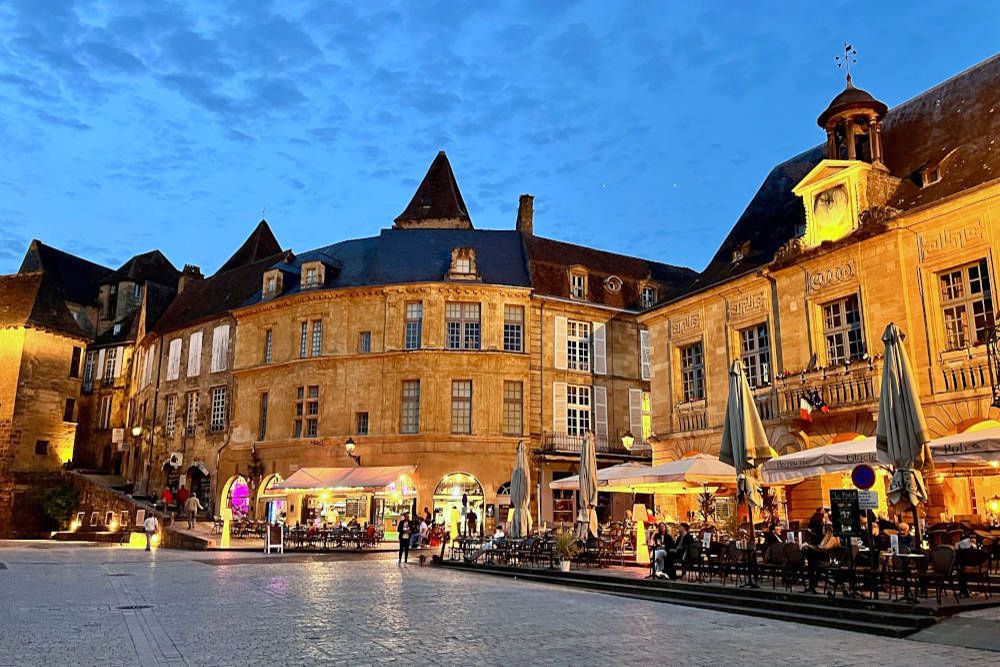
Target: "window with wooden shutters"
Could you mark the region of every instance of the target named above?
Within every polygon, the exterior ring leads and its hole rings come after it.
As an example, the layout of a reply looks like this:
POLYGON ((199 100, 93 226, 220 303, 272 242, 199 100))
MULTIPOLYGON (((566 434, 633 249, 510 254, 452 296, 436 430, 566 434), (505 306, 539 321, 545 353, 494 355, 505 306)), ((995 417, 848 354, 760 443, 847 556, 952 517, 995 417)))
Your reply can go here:
POLYGON ((187 368, 187 377, 194 377, 199 375, 200 371, 203 342, 203 332, 199 331, 191 334, 189 341, 188 359, 187 368))
POLYGON ((567 370, 567 318, 558 316, 554 318, 554 364, 557 369, 567 370))
POLYGON ((225 371, 228 367, 229 337, 229 332, 230 328, 228 324, 216 326, 213 332, 212 351, 211 372, 216 372, 225 371))
POLYGON ((592 340, 593 344, 593 369, 595 374, 601 375, 605 375, 607 371, 606 340, 606 325, 603 323, 595 322, 592 324, 593 330, 592 340))
POLYGON ((180 370, 180 363, 182 348, 182 340, 178 338, 171 341, 168 350, 167 381, 176 380, 179 378, 180 370))
POLYGON ((643 429, 642 418, 642 393, 641 389, 635 388, 629 388, 628 392, 629 406, 629 430, 636 440, 642 438, 643 429))
POLYGON ((607 391, 606 387, 602 386, 593 386, 594 418, 594 427, 595 437, 602 442, 607 442, 609 433, 608 418, 607 391))
POLYGON ((566 344, 567 366, 569 370, 590 371, 591 323, 572 320, 567 320, 566 344))
POLYGON ((552 430, 556 433, 567 433, 567 383, 563 382, 555 382, 552 386, 553 403, 552 408, 552 430))
POLYGON ((164 434, 168 437, 172 437, 175 431, 176 409, 176 395, 172 394, 166 397, 166 402, 164 422, 164 434))
POLYGON ((569 435, 582 436, 591 429, 591 398, 589 386, 575 385, 566 385, 566 431, 569 435))
POLYGON ((640 329, 640 377, 644 380, 651 380, 651 365, 650 356, 651 352, 649 340, 649 332, 645 329, 640 329))

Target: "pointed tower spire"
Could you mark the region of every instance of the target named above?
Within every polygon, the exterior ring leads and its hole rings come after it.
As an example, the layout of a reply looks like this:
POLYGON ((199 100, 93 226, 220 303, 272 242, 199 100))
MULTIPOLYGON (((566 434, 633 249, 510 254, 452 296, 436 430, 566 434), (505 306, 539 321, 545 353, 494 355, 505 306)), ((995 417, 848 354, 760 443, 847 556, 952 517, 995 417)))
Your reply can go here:
POLYGON ((439 151, 407 207, 394 221, 394 228, 400 229, 417 228, 435 228, 472 229, 472 223, 449 161, 444 151, 439 151))
POLYGON ((225 271, 250 264, 269 257, 279 254, 282 250, 265 219, 261 219, 253 231, 240 247, 220 268, 218 272, 225 271))

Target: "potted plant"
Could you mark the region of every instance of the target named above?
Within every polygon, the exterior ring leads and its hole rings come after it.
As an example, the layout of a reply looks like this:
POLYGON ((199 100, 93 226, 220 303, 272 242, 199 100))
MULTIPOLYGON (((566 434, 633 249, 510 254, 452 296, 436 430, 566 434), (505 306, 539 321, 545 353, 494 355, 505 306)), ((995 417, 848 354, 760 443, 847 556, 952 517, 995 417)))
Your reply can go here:
POLYGON ((555 536, 555 553, 559 558, 560 568, 561 572, 569 572, 572 559, 579 553, 579 547, 577 541, 574 535, 570 532, 562 531, 555 536))

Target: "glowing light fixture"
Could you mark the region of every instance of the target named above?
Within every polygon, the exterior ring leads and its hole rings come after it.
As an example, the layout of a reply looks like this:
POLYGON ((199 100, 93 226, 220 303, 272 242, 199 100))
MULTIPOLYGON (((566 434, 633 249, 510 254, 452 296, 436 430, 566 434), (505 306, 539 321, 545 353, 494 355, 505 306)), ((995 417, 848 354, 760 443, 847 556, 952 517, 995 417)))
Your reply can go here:
POLYGON ((350 436, 345 443, 345 451, 350 458, 354 461, 355 465, 360 466, 361 464, 361 457, 355 454, 356 448, 356 444, 350 436))
POLYGON ((142 427, 139 425, 137 425, 132 428, 131 432, 134 437, 138 437, 142 435, 142 427))

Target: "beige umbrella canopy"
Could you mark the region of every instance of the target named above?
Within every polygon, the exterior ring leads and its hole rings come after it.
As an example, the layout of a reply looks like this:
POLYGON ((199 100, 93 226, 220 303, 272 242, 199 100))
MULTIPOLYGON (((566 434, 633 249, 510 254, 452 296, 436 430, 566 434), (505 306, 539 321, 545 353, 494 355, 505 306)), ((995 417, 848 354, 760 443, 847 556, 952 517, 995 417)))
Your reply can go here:
POLYGON ((513 516, 509 528, 511 536, 515 538, 526 537, 530 527, 529 494, 530 484, 528 455, 523 441, 519 441, 517 449, 516 463, 511 480, 511 502, 513 510, 513 516))
POLYGON ((775 453, 768 442, 741 360, 735 360, 731 367, 729 377, 729 393, 724 423, 719 460, 735 468, 740 498, 754 505, 760 505, 759 486, 753 474, 757 466, 774 457, 775 453))
POLYGON ((915 509, 919 502, 926 499, 926 492, 920 472, 923 467, 933 465, 929 445, 929 438, 913 375, 903 342, 905 335, 893 322, 886 327, 882 339, 885 347, 876 432, 876 448, 879 462, 895 467, 888 495, 889 501, 895 504, 905 500, 915 509))
POLYGON ((579 539, 587 539, 589 535, 597 536, 597 518, 596 514, 597 496, 597 486, 596 445, 593 433, 588 432, 584 437, 581 449, 579 480, 578 507, 576 526, 576 534, 579 539))

